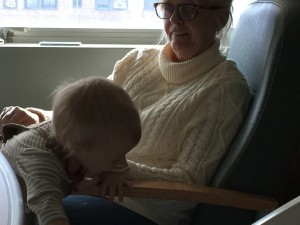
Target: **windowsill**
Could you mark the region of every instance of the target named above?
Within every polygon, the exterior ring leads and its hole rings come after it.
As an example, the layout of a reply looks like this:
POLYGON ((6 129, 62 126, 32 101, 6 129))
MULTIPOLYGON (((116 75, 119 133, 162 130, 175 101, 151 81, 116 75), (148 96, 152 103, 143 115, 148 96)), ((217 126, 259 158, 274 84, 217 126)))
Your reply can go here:
POLYGON ((12 47, 16 48, 20 47, 18 48, 110 48, 123 49, 142 48, 152 48, 155 46, 159 47, 163 45, 151 45, 131 44, 84 44, 78 45, 66 44, 62 44, 44 45, 28 43, 6 43, 1 45, 0 44, 0 48, 2 47, 6 48, 5 47, 13 48, 12 47))

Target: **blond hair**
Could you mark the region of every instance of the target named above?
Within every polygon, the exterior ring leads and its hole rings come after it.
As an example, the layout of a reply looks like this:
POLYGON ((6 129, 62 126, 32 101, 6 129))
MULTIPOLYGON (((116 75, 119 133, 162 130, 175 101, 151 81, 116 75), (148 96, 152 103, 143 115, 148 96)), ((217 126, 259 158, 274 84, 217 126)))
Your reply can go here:
POLYGON ((65 144, 67 149, 75 151, 78 149, 91 149, 101 144, 102 146, 112 142, 118 141, 122 138, 130 139, 137 145, 141 135, 141 127, 139 114, 127 92, 113 82, 103 78, 97 77, 89 77, 69 84, 58 87, 54 92, 53 103, 53 129, 54 135, 58 142, 65 144))

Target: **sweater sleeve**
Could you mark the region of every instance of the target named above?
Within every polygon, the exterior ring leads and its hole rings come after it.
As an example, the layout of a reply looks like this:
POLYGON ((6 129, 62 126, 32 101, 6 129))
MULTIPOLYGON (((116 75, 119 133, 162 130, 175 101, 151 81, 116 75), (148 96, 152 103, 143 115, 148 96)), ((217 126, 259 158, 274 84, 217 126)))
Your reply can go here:
POLYGON ((55 157, 51 154, 47 152, 29 148, 22 152, 18 157, 16 166, 19 174, 24 181, 26 185, 27 193, 27 205, 30 210, 35 213, 38 219, 40 225, 46 225, 52 221, 59 219, 63 219, 68 220, 64 212, 62 200, 64 196, 61 186, 61 174, 62 172, 60 168, 59 163, 55 157))
POLYGON ((129 178, 134 179, 166 180, 176 182, 203 184, 207 184, 238 130, 246 113, 251 96, 246 82, 226 82, 219 87, 202 103, 194 110, 193 115, 189 120, 190 125, 188 129, 179 131, 184 135, 180 151, 176 160, 170 168, 156 167, 149 166, 137 162, 129 161, 129 170, 128 174, 129 178))

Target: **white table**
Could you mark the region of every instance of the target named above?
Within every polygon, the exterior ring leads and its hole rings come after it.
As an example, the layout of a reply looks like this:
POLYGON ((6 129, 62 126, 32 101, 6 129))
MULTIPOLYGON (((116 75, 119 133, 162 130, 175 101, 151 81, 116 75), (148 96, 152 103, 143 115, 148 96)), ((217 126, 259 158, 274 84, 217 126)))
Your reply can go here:
POLYGON ((22 196, 18 181, 16 176, 14 172, 4 156, 0 151, 0 225, 23 225, 23 203, 22 196))
POLYGON ((299 196, 275 210, 256 222, 251 225, 299 225, 300 223, 300 196, 299 196))

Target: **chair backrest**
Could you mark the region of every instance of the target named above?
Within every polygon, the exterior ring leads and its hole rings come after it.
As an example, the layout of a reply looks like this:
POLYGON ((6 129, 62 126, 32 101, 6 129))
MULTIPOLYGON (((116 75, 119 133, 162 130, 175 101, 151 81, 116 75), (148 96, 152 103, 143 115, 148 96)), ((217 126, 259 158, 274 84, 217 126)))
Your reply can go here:
MULTIPOLYGON (((220 187, 266 195, 277 198, 279 197, 280 189, 290 163, 300 144, 300 64, 299 60, 300 50, 300 0, 259 0, 249 5, 240 18, 231 40, 228 58, 236 62, 238 67, 245 76, 253 93, 253 100, 241 129, 211 180, 210 186, 220 187)), ((232 225, 251 224, 255 219, 254 213, 242 210, 211 206, 199 205, 194 224, 228 224, 232 225)))

